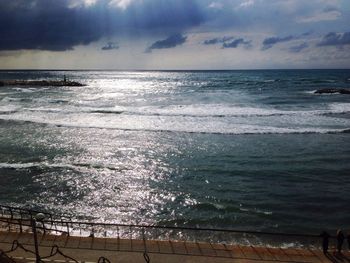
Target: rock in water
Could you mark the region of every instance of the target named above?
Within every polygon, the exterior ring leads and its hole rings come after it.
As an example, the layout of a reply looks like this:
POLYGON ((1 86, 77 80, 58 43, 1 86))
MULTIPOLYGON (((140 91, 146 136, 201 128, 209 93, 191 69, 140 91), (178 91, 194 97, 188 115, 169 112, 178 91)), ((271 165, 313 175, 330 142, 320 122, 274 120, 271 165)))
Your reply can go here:
POLYGON ((314 93, 317 94, 332 94, 336 93, 343 94, 350 94, 350 90, 348 89, 342 89, 330 88, 326 88, 324 89, 320 89, 315 91, 314 93))

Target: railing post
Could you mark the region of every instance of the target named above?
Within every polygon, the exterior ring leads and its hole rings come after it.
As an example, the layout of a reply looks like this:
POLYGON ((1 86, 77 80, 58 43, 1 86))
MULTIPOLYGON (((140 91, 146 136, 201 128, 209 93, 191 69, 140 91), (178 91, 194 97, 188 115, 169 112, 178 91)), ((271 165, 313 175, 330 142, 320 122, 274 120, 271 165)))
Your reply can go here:
POLYGON ((37 236, 36 221, 33 217, 31 220, 33 234, 34 240, 35 251, 36 257, 36 263, 41 263, 41 259, 39 253, 39 249, 37 236))
POLYGON ((130 237, 131 250, 133 250, 133 246, 132 237, 132 226, 129 226, 130 236, 130 237))
POLYGON ((11 206, 9 209, 11 217, 11 221, 13 218, 13 214, 11 206))
POLYGON ((147 247, 145 233, 145 229, 146 228, 142 227, 142 237, 144 245, 144 253, 147 254, 147 247))
POLYGON ((148 255, 147 251, 147 247, 145 233, 145 229, 146 228, 142 227, 142 237, 144 245, 144 251, 143 256, 146 262, 149 263, 150 261, 149 255, 148 255))
POLYGON ((20 228, 20 233, 24 232, 23 231, 22 224, 22 219, 18 220, 20 228))

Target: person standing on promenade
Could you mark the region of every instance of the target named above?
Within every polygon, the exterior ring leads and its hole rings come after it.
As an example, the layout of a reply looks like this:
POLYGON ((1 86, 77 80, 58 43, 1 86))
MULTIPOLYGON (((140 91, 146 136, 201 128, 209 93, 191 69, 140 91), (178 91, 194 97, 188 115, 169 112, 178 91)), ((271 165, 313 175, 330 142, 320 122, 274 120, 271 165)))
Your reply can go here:
POLYGON ((337 241, 337 250, 339 254, 341 254, 342 246, 345 238, 343 233, 340 228, 337 232, 337 237, 336 235, 337 241))
POLYGON ((330 235, 325 231, 323 231, 320 235, 322 238, 322 243, 323 253, 326 254, 328 253, 329 241, 329 239, 330 235))

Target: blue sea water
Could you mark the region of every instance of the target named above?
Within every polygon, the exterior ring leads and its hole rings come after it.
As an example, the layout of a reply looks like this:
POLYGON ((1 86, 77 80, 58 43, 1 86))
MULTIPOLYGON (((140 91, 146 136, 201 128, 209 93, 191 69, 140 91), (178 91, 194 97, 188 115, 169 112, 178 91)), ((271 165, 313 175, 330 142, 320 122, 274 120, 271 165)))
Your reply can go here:
POLYGON ((324 229, 350 228, 350 95, 317 95, 312 92, 320 88, 350 88, 350 70, 263 70, 255 71, 0 71, 0 79, 62 79, 65 74, 68 79, 85 83, 85 87, 50 87, 0 86, 0 203, 72 215, 77 218, 108 222, 153 224, 158 225, 212 227, 281 232, 318 233, 324 229))

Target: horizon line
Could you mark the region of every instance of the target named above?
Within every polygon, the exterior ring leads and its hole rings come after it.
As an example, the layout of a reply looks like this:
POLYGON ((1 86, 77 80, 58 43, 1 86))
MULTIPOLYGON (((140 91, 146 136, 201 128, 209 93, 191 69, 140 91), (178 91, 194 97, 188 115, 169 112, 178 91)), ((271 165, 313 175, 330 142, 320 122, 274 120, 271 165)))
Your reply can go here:
POLYGON ((122 71, 137 71, 141 72, 154 71, 175 72, 179 72, 184 71, 182 72, 191 71, 265 71, 280 70, 280 71, 303 70, 350 70, 350 68, 262 68, 250 69, 246 68, 240 69, 93 69, 95 68, 87 69, 50 69, 26 68, 20 69, 10 68, 8 69, 0 69, 0 73, 2 71, 122 71))

